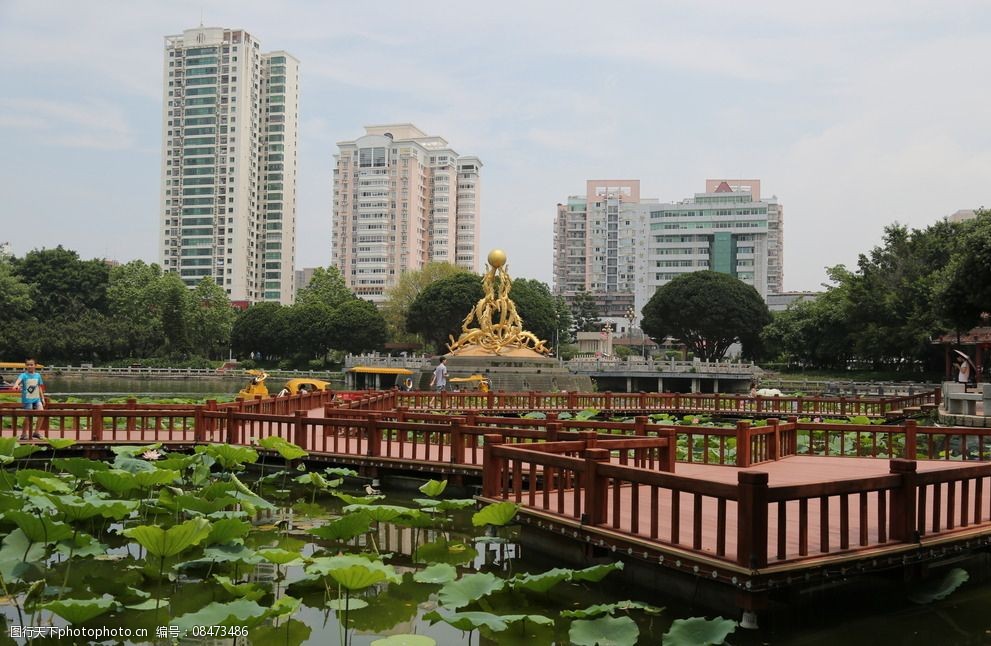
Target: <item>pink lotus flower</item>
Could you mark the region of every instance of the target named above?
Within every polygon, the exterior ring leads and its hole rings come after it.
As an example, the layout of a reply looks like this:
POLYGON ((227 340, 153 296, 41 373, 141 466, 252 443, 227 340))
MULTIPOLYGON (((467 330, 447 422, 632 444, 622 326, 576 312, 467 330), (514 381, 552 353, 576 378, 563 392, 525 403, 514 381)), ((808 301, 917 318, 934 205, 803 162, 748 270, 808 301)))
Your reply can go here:
POLYGON ((822 422, 822 418, 820 417, 816 417, 811 420, 815 423, 820 423, 822 422))
POLYGON ((154 461, 161 459, 162 455, 159 451, 152 449, 154 450, 149 450, 143 453, 142 456, 145 460, 154 461))
POLYGON ((696 417, 692 419, 692 424, 699 424, 700 422, 700 418, 696 417))

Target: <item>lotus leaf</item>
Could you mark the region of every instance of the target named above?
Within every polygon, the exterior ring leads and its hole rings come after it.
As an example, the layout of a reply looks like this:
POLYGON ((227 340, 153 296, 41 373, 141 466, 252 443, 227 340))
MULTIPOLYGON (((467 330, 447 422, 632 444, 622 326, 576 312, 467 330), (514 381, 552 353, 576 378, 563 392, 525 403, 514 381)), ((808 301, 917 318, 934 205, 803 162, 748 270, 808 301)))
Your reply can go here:
POLYGON ((157 526, 143 525, 123 530, 122 534, 136 541, 147 550, 149 554, 163 558, 174 556, 194 545, 198 544, 210 535, 211 523, 203 518, 195 518, 165 530, 157 526))
POLYGON ((289 442, 278 436, 270 436, 263 439, 259 442, 259 446, 266 449, 277 451, 282 458, 287 461, 296 460, 310 454, 297 445, 289 442))
POLYGON ((27 484, 32 485, 43 491, 50 493, 68 493, 74 488, 66 482, 56 477, 43 477, 32 475, 27 478, 27 484))
POLYGON ((962 584, 969 580, 969 574, 964 570, 960 568, 953 568, 947 572, 942 578, 937 581, 929 581, 922 587, 914 591, 908 595, 908 599, 917 604, 927 604, 935 601, 944 599, 957 589, 962 584))
POLYGON ((577 570, 572 573, 572 581, 583 581, 598 582, 610 573, 624 568, 624 562, 616 562, 593 566, 581 570, 577 570))
POLYGON ((287 565, 299 561, 303 558, 300 553, 277 548, 257 549, 258 554, 268 561, 280 565, 287 565))
POLYGON ((569 569, 555 568, 539 574, 522 574, 517 576, 508 583, 515 589, 520 588, 539 593, 546 593, 553 587, 559 583, 571 580, 574 571, 569 569))
POLYGON ((523 419, 535 419, 542 420, 546 419, 546 414, 540 411, 532 411, 522 416, 523 419))
POLYGON ((338 498, 348 505, 365 505, 384 499, 385 495, 355 496, 341 492, 336 492, 336 491, 331 494, 338 498))
POLYGON ((204 446, 202 445, 194 447, 197 453, 206 453, 215 459, 225 470, 240 469, 247 463, 255 463, 259 457, 257 451, 248 447, 244 447, 227 444, 212 444, 204 446))
POLYGON ((229 577, 218 575, 212 576, 227 592, 233 596, 253 601, 256 601, 265 595, 265 590, 256 583, 249 583, 235 584, 229 577))
POLYGON ((472 518, 472 524, 477 527, 486 525, 503 526, 512 521, 515 517, 519 509, 519 505, 509 502, 491 503, 474 514, 472 518))
POLYGON ((245 521, 236 519, 224 518, 214 522, 209 534, 205 541, 205 545, 221 544, 235 542, 243 542, 243 539, 251 529, 251 524, 245 521))
POLYGON ((364 599, 349 597, 344 598, 332 599, 326 603, 326 607, 333 610, 338 611, 358 610, 366 608, 370 605, 364 599))
POLYGON ((349 514, 321 526, 308 530, 311 534, 324 539, 338 541, 346 541, 368 532, 371 524, 371 518, 365 512, 349 514))
POLYGON ((136 458, 126 455, 118 455, 113 462, 113 468, 134 474, 144 472, 155 472, 156 466, 145 460, 136 458))
POLYGON ((504 588, 506 582, 491 573, 478 573, 465 575, 460 579, 445 584, 438 593, 438 599, 442 606, 456 609, 467 605, 481 598, 504 588))
POLYGON ((562 617, 583 619, 595 617, 604 614, 612 615, 618 610, 641 610, 650 615, 657 615, 663 612, 664 608, 654 606, 634 601, 627 600, 609 604, 601 604, 590 606, 584 609, 575 610, 569 611, 567 610, 560 613, 562 617))
POLYGON ((595 409, 588 408, 578 412, 574 415, 574 419, 580 421, 586 421, 591 419, 597 416, 600 412, 599 410, 595 409))
POLYGON ((264 560, 254 550, 246 547, 242 544, 228 544, 216 546, 207 547, 204 551, 203 561, 228 562, 236 562, 248 564, 256 564, 264 560))
POLYGON ((455 580, 457 577, 457 569, 451 565, 444 563, 435 563, 420 571, 416 572, 413 576, 413 580, 420 583, 437 584, 445 584, 455 580))
POLYGON ((116 446, 110 448, 115 455, 121 455, 133 457, 146 452, 159 449, 163 446, 160 442, 142 446, 125 445, 127 446, 116 446))
POLYGON ((392 635, 387 638, 379 639, 372 641, 370 646, 436 646, 437 641, 427 636, 411 634, 403 634, 401 635, 392 635))
POLYGON ((117 605, 113 597, 105 595, 101 598, 89 599, 67 599, 52 601, 40 606, 56 614, 72 624, 81 624, 105 613, 117 605))
POLYGON ((60 542, 56 548, 56 551, 67 556, 90 557, 96 557, 107 553, 108 546, 86 533, 77 533, 74 538, 70 538, 60 542))
POLYGON ((76 444, 78 440, 65 438, 45 438, 44 441, 55 450, 61 450, 72 446, 76 444))
POLYGON ((28 444, 26 445, 20 445, 15 447, 12 451, 12 457, 16 459, 23 459, 35 453, 46 450, 46 447, 35 444, 28 444))
POLYGON ((685 619, 678 619, 673 622, 668 632, 663 635, 663 645, 668 646, 701 646, 722 644, 728 635, 734 632, 737 626, 737 622, 719 617, 711 620, 699 617, 685 619))
POLYGON ((472 631, 483 626, 494 632, 500 632, 507 629, 508 625, 500 616, 485 612, 452 612, 442 608, 424 614, 423 618, 432 623, 443 622, 464 631, 472 631))
POLYGON ((554 620, 543 615, 525 614, 520 614, 518 615, 502 615, 501 619, 507 623, 511 624, 523 621, 530 622, 539 625, 554 625, 554 620))
POLYGON ((73 534, 71 526, 47 517, 16 510, 4 512, 4 518, 16 524, 24 533, 31 543, 51 544, 67 538, 73 534))
POLYGON ((42 560, 46 553, 45 546, 35 541, 30 541, 22 529, 18 528, 12 531, 4 537, 0 549, 0 573, 5 581, 10 581, 20 577, 24 570, 23 563, 30 563, 42 560))
POLYGON ((388 522, 406 514, 410 514, 413 510, 409 508, 392 505, 364 505, 357 504, 353 505, 348 505, 344 508, 344 512, 349 513, 359 512, 378 522, 388 522))
POLYGON ((570 643, 581 646, 632 646, 636 644, 639 636, 639 630, 635 622, 629 617, 607 617, 590 620, 575 620, 571 625, 569 631, 570 643))
POLYGON ((226 603, 211 603, 198 611, 185 614, 170 620, 168 624, 177 626, 182 630, 189 630, 196 626, 246 626, 250 627, 258 624, 266 618, 267 609, 261 606, 257 602, 245 599, 239 599, 226 603))
POLYGON ((130 515, 139 505, 138 501, 104 499, 91 495, 84 498, 72 495, 66 496, 54 496, 50 498, 58 510, 63 513, 64 521, 73 522, 88 519, 97 516, 109 519, 120 520, 130 515))
POLYGON ((474 506, 477 502, 473 499, 448 499, 444 500, 430 499, 418 499, 413 499, 414 503, 428 509, 434 509, 440 511, 456 510, 468 508, 474 506))
POLYGON ((419 491, 432 498, 435 498, 441 494, 446 489, 447 481, 429 480, 426 483, 419 487, 419 491))
POLYGON ((138 611, 143 611, 154 610, 167 604, 167 601, 162 599, 148 599, 138 603, 124 606, 128 609, 138 611))
POLYGON ((401 576, 397 574, 393 567, 377 561, 370 560, 357 555, 343 555, 339 556, 315 558, 304 570, 309 574, 315 574, 328 575, 344 588, 353 591, 361 590, 382 581, 397 583, 401 582, 401 576))

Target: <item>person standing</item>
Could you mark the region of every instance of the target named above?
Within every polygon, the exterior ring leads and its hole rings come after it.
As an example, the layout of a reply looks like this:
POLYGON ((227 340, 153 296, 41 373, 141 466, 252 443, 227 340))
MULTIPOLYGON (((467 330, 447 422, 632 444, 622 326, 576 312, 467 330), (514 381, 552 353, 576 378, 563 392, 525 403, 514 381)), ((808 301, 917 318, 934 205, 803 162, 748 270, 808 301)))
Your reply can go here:
POLYGON ((430 384, 431 387, 438 391, 444 391, 446 386, 448 370, 446 364, 446 357, 441 357, 438 365, 435 369, 430 384))
MULTIPOLYGON (((15 388, 20 388, 22 405, 25 410, 43 410, 44 383, 41 374, 36 372, 37 365, 35 358, 26 358, 25 363, 25 371, 20 374, 14 384, 15 388)), ((24 432, 19 439, 28 439, 27 431, 30 420, 26 419, 24 432)), ((40 432, 36 430, 31 435, 36 439, 42 439, 40 432)))
POLYGON ((969 361, 963 358, 959 358, 958 371, 957 379, 958 383, 964 384, 965 393, 971 381, 971 374, 969 361))

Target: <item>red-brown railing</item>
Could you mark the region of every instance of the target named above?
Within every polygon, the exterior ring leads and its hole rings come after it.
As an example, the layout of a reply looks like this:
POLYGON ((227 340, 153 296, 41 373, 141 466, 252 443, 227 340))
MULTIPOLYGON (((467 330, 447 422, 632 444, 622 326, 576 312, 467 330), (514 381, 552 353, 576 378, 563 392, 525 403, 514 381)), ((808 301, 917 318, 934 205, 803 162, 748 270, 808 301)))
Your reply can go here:
POLYGON ((432 392, 397 392, 396 403, 399 407, 420 410, 490 411, 573 411, 591 408, 606 412, 648 412, 689 414, 777 416, 809 416, 834 417, 865 416, 871 418, 883 418, 894 412, 911 407, 919 408, 938 404, 940 392, 934 391, 899 397, 807 397, 803 396, 753 397, 748 395, 657 393, 579 393, 575 392, 553 393, 529 392, 432 392))

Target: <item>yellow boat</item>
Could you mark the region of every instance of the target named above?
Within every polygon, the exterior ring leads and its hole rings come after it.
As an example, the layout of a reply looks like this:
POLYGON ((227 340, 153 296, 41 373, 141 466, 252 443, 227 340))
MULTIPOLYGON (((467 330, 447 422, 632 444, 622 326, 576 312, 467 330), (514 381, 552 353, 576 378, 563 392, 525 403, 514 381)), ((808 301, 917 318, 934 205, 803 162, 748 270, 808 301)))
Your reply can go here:
MULTIPOLYGON (((269 376, 264 370, 250 370, 246 372, 252 376, 250 382, 238 392, 238 397, 245 399, 253 399, 258 396, 267 397, 271 395, 265 382, 269 376)), ((301 388, 305 388, 309 392, 331 390, 331 382, 310 378, 295 378, 288 381, 278 395, 282 396, 299 394, 301 388)))

